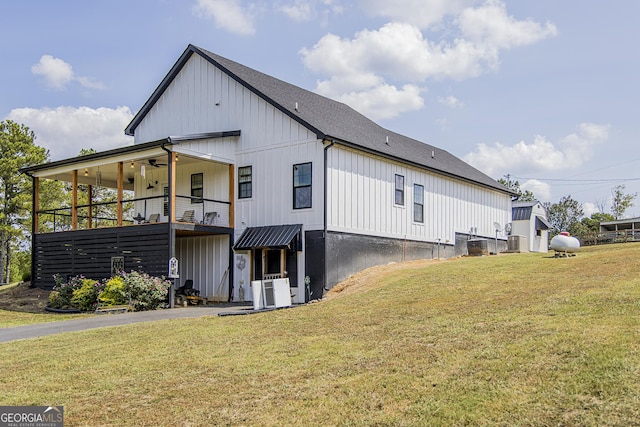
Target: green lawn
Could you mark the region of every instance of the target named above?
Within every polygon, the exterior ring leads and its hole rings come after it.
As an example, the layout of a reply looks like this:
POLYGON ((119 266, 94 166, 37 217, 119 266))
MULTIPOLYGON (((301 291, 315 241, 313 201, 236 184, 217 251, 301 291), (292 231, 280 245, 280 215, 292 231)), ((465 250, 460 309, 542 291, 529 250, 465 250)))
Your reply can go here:
POLYGON ((12 327, 30 324, 39 323, 51 322, 63 320, 67 320, 90 316, 89 314, 64 314, 42 313, 35 313, 21 312, 6 310, 0 310, 0 328, 12 327))
POLYGON ((434 263, 409 263, 370 283, 359 291, 294 309, 237 317, 210 317, 137 324, 0 344, 0 394, 3 405, 65 405, 65 425, 164 425, 168 426, 237 425, 449 426, 453 425, 528 426, 564 425, 569 426, 640 425, 640 244, 626 244, 585 248, 575 257, 555 260, 548 254, 524 254, 460 259, 434 263))

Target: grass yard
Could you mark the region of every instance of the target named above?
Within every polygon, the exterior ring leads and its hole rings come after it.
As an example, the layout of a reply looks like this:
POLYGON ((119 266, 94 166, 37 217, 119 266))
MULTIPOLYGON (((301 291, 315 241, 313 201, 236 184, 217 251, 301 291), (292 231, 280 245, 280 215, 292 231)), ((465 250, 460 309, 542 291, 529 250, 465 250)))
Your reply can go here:
POLYGON ((575 258, 554 259, 548 254, 517 254, 434 262, 412 262, 373 269, 349 280, 351 285, 322 302, 292 309, 239 317, 211 317, 137 324, 0 344, 0 393, 2 405, 65 405, 65 425, 162 426, 239 425, 438 426, 465 425, 518 426, 640 426, 640 244, 626 244, 584 248, 575 258))

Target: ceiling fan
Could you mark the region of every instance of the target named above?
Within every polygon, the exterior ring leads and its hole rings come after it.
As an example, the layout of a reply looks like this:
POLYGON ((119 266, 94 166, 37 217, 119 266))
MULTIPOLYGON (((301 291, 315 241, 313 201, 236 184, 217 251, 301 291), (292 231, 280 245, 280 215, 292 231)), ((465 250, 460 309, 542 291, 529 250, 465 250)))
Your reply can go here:
POLYGON ((157 160, 155 159, 149 159, 148 162, 150 166, 156 167, 167 166, 167 164, 165 163, 157 163, 157 160))

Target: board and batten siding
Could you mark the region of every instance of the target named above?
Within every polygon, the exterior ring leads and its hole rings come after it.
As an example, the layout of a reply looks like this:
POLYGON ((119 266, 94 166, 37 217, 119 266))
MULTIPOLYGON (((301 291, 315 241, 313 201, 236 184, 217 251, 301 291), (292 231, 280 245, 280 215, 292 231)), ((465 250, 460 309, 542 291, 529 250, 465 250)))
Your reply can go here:
POLYGON ((194 141, 184 148, 216 158, 227 158, 231 164, 233 157, 233 152, 258 149, 267 145, 280 144, 307 140, 315 138, 314 134, 230 77, 219 69, 198 55, 192 55, 180 72, 175 77, 135 130, 135 143, 142 143, 161 139, 171 136, 181 136, 202 133, 223 131, 240 130, 241 134, 233 151, 226 143, 218 140, 206 141, 194 141))
POLYGON ((305 230, 323 229, 323 145, 316 138, 293 144, 282 144, 278 146, 269 146, 242 152, 237 155, 237 167, 252 166, 252 198, 238 199, 236 203, 236 238, 240 235, 246 226, 253 226, 287 224, 305 224, 305 230), (293 209, 293 166, 302 163, 312 163, 312 207, 307 209, 293 209))
POLYGON ((455 243, 455 232, 468 233, 472 227, 476 227, 478 236, 491 237, 495 235, 494 221, 505 224, 511 220, 509 195, 424 170, 343 147, 335 146, 328 150, 328 229, 332 231, 433 242, 438 241, 455 243), (424 186, 424 223, 418 223, 413 219, 414 183, 424 186), (402 207, 395 204, 395 174, 404 176, 405 203, 402 207))
POLYGON ((176 258, 180 260, 180 279, 176 281, 182 286, 187 279, 193 280, 194 288, 200 290, 200 296, 206 297, 211 300, 220 301, 227 301, 229 296, 229 243, 229 235, 216 235, 218 236, 185 237, 175 239, 176 258))

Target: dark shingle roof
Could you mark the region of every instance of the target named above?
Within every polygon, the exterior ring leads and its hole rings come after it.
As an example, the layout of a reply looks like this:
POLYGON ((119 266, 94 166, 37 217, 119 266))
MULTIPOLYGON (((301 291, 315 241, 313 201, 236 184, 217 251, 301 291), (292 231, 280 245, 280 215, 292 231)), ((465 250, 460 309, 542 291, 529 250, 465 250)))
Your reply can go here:
POLYGON ((193 53, 198 54, 211 63, 224 71, 231 77, 284 113, 316 133, 319 139, 333 140, 337 143, 346 145, 468 181, 506 193, 512 193, 495 180, 463 161, 444 150, 388 130, 382 127, 345 104, 330 99, 270 76, 190 44, 177 62, 126 129, 127 134, 133 135, 135 129, 172 80, 179 72, 193 53))

